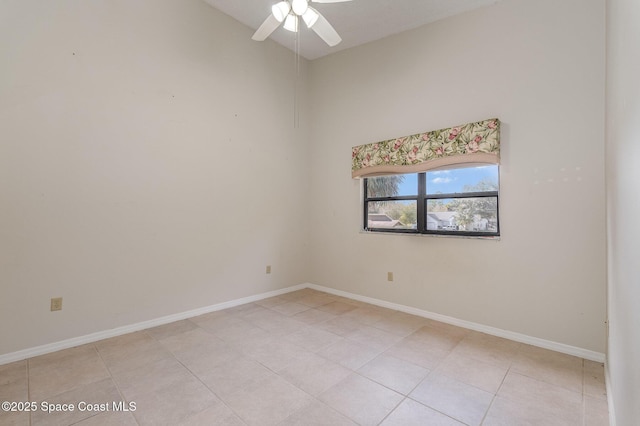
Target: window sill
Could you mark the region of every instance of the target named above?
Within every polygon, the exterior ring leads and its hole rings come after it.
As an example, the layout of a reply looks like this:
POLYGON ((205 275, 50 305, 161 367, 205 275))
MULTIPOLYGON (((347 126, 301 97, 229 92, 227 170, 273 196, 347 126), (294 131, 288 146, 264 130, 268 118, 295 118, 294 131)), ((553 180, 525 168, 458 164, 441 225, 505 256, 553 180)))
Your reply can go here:
POLYGON ((377 235, 391 235, 407 237, 429 237, 442 238, 465 239, 470 239, 492 241, 500 241, 501 236, 480 236, 458 235, 433 234, 415 233, 392 232, 378 231, 368 231, 363 229, 359 231, 360 234, 377 235))

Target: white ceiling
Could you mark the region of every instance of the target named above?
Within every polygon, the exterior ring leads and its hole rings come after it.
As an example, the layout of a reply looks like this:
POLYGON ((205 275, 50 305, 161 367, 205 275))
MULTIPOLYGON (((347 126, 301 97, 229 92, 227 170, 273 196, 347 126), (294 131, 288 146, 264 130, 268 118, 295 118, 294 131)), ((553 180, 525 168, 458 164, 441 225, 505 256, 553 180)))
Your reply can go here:
MULTIPOLYGON (((312 31, 301 25, 300 42, 300 55, 310 60, 398 33, 447 17, 487 5, 495 3, 500 0, 354 0, 349 2, 339 3, 314 3, 313 5, 332 25, 342 38, 342 42, 333 48, 329 47, 312 31)), ((205 0, 210 5, 250 27, 254 30, 258 28, 271 12, 271 6, 278 0, 205 0)), ((269 37, 278 43, 292 50, 294 46, 294 34, 280 27, 269 37)))

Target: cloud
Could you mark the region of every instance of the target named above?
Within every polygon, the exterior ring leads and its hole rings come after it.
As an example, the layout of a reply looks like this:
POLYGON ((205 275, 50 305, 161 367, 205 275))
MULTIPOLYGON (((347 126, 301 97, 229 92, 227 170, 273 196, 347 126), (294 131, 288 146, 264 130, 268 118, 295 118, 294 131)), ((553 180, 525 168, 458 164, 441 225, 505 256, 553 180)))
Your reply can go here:
POLYGON ((435 184, 443 184, 450 183, 453 179, 445 177, 438 177, 431 180, 431 182, 435 184))
POLYGON ((432 171, 428 173, 434 175, 446 174, 450 174, 451 172, 451 170, 438 170, 436 171, 432 171))

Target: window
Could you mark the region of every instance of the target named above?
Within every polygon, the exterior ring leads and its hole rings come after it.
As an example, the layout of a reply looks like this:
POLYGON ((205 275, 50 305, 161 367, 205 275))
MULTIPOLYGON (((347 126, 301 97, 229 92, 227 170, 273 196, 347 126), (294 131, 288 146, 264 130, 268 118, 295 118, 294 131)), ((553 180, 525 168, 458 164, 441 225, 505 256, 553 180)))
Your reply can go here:
POLYGON ((365 230, 379 232, 414 233, 446 235, 479 236, 499 236, 498 204, 499 192, 499 173, 497 165, 486 165, 451 169, 430 171, 419 173, 373 177, 364 179, 364 216, 365 230))

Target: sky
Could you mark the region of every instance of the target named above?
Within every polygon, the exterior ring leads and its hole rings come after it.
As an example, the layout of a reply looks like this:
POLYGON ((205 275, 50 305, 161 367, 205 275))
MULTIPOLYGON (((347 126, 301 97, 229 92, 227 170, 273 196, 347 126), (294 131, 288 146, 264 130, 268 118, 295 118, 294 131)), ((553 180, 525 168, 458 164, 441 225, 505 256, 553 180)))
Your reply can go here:
MULTIPOLYGON (((498 183, 498 166, 492 165, 487 166, 472 167, 468 168, 443 170, 427 172, 427 194, 444 193, 451 193, 462 192, 464 185, 475 185, 483 179, 488 178, 498 183)), ((399 195, 417 195, 417 174, 406 174, 403 182, 400 186, 400 191, 399 195)))

